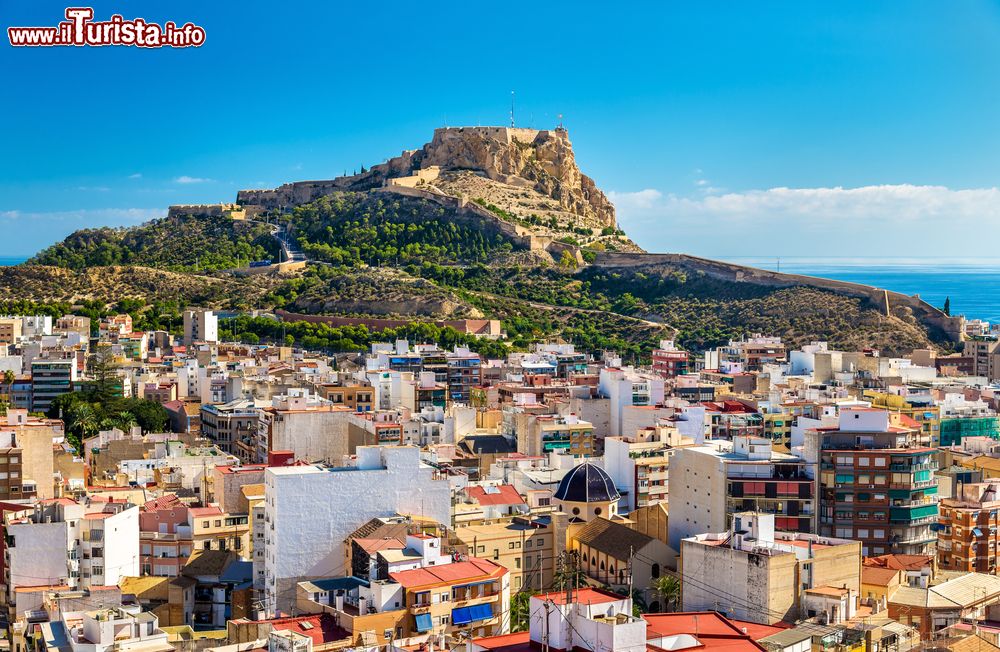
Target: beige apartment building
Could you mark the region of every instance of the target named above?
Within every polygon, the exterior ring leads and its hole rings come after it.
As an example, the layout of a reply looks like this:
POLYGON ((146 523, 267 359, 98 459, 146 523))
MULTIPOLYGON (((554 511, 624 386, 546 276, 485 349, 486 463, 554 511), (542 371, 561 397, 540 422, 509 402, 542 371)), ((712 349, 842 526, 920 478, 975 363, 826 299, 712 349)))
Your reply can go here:
POLYGON ((510 588, 512 592, 527 590, 540 591, 552 585, 555 559, 553 528, 550 523, 517 517, 510 520, 486 524, 456 527, 455 535, 465 547, 466 554, 494 561, 510 571, 510 588))

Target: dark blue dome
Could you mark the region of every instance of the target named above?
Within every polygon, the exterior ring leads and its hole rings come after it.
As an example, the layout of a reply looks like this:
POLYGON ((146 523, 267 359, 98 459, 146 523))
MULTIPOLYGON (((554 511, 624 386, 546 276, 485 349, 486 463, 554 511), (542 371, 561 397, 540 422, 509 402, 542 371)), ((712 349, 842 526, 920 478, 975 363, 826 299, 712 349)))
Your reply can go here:
POLYGON ((586 462, 576 467, 564 476, 554 495, 557 500, 583 503, 598 502, 602 503, 617 501, 620 497, 612 479, 604 470, 592 463, 586 462))

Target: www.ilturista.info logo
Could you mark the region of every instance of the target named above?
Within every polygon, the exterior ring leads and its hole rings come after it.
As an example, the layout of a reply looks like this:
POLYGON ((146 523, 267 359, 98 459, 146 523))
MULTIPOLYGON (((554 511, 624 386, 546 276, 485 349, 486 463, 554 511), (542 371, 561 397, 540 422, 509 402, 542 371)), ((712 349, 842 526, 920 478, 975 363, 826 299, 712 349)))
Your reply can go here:
POLYGON ((142 17, 128 20, 117 14, 106 21, 93 21, 94 11, 89 7, 70 7, 65 10, 66 20, 53 27, 7 27, 10 45, 20 47, 87 46, 133 46, 149 48, 170 47, 197 47, 205 43, 205 29, 189 22, 179 27, 171 20, 162 25, 145 21, 142 17))

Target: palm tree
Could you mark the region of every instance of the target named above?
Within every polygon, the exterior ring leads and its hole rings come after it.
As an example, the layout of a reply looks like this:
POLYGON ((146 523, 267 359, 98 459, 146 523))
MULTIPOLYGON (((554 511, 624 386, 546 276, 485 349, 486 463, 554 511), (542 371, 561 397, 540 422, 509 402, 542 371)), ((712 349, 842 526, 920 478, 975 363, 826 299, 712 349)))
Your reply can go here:
POLYGON ((681 595, 681 584, 678 578, 671 575, 664 575, 652 581, 651 588, 662 598, 664 605, 664 611, 668 612, 676 610, 679 604, 681 595))
POLYGON ((77 435, 81 441, 97 433, 99 426, 97 416, 92 406, 85 402, 78 402, 71 407, 67 416, 68 428, 77 435))
POLYGON ((123 411, 104 418, 100 422, 99 430, 109 430, 114 428, 118 429, 128 434, 137 423, 136 417, 130 412, 123 411))
POLYGON ((8 369, 3 372, 3 381, 6 386, 6 390, 7 400, 11 402, 12 385, 16 378, 15 374, 12 370, 8 369))
POLYGON ((529 626, 530 616, 530 598, 537 592, 530 590, 526 590, 516 593, 511 599, 511 604, 510 609, 511 619, 510 626, 511 632, 518 632, 527 630, 529 626))

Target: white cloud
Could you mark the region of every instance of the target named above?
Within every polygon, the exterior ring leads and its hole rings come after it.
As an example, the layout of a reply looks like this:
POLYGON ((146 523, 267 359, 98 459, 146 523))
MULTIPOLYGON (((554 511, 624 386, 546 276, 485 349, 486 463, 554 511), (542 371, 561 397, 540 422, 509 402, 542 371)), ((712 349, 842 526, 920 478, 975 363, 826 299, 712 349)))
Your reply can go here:
POLYGON ((135 222, 141 222, 166 215, 166 208, 108 208, 106 209, 85 209, 65 211, 37 212, 32 211, 10 210, 0 211, 0 219, 24 221, 54 221, 59 222, 70 221, 87 222, 79 227, 114 225, 135 222))
POLYGON ((86 192, 106 192, 110 191, 110 188, 106 186, 77 186, 75 190, 86 192))
POLYGON ((129 174, 128 179, 138 179, 142 178, 143 175, 140 173, 134 173, 130 175, 129 174))
POLYGON ((663 194, 659 191, 654 189, 647 189, 634 192, 623 192, 609 191, 608 196, 615 205, 617 210, 621 212, 638 212, 652 210, 659 206, 660 202, 663 198, 663 194))
POLYGON ((183 175, 176 178, 175 181, 176 183, 185 184, 190 184, 211 182, 214 180, 207 178, 202 178, 183 175))
POLYGON ((966 228, 991 229, 1000 217, 1000 191, 997 187, 968 189, 902 184, 842 188, 776 188, 711 194, 689 197, 666 195, 656 189, 608 193, 618 210, 619 221, 642 244, 644 240, 651 250, 696 251, 731 255, 769 253, 772 246, 783 250, 793 247, 807 255, 818 245, 817 235, 822 234, 826 246, 848 248, 855 253, 870 251, 872 255, 903 255, 922 252, 933 255, 995 255, 994 245, 958 232, 966 228), (716 253, 712 246, 724 248, 716 253))

